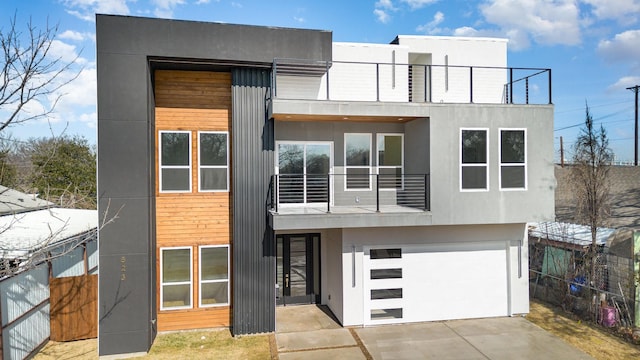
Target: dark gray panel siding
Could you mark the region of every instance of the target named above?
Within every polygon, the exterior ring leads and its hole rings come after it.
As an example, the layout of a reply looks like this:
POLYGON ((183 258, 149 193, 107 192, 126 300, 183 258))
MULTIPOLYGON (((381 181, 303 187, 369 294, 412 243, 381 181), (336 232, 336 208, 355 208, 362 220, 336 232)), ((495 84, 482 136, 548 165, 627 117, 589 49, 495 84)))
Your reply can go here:
POLYGON ((233 324, 232 330, 235 335, 275 331, 275 255, 273 232, 267 224, 266 206, 270 177, 274 171, 274 142, 272 121, 267 118, 266 101, 270 91, 270 71, 244 68, 232 71, 232 134, 233 149, 232 153, 233 175, 233 324))

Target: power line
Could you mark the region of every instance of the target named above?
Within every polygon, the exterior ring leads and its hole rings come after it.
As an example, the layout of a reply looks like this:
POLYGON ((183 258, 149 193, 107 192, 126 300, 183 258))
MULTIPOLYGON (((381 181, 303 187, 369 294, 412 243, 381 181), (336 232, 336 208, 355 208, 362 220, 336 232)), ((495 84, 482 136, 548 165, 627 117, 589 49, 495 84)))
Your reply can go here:
MULTIPOLYGON (((614 120, 606 122, 601 120, 626 112, 631 108, 629 107, 616 112, 611 113, 600 117, 593 120, 594 123, 612 123, 616 122, 629 121, 628 119, 626 120, 614 120)), ((579 123, 567 126, 560 128, 554 129, 554 133, 556 131, 564 130, 584 125, 584 121, 579 123)))
MULTIPOLYGON (((596 105, 589 105, 589 109, 603 107, 627 103, 626 99, 625 101, 615 102, 611 103, 607 103, 596 105)), ((581 108, 577 108, 560 111, 556 111, 555 114, 560 114, 582 110, 584 110, 584 107, 579 107, 581 108)))

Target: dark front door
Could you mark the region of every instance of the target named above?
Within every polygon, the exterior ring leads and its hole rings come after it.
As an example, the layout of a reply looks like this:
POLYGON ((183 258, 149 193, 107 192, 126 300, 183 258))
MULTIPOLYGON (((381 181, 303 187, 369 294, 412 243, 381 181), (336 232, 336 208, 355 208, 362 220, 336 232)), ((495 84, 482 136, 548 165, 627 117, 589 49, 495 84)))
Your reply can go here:
POLYGON ((320 234, 287 234, 287 235, 276 235, 277 247, 277 303, 282 305, 293 304, 307 304, 316 303, 316 299, 319 295, 319 263, 318 259, 320 234))

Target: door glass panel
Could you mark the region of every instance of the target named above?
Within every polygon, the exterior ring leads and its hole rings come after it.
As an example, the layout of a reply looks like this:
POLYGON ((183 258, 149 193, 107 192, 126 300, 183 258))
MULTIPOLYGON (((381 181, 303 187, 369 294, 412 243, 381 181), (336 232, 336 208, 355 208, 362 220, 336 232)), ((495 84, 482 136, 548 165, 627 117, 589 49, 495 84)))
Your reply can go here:
POLYGON ((327 144, 310 144, 306 146, 306 195, 307 203, 327 202, 327 174, 329 173, 330 163, 330 146, 327 144))
POLYGON ((278 144, 278 151, 279 183, 278 185, 279 193, 279 203, 300 203, 304 202, 304 146, 300 144, 278 144))
POLYGON ((306 237, 290 237, 290 272, 289 276, 290 296, 303 296, 307 295, 307 283, 306 260, 306 237))
POLYGON ((283 279, 283 237, 277 237, 276 250, 276 273, 277 285, 278 285, 275 298, 279 300, 283 298, 283 292, 284 288, 283 279))

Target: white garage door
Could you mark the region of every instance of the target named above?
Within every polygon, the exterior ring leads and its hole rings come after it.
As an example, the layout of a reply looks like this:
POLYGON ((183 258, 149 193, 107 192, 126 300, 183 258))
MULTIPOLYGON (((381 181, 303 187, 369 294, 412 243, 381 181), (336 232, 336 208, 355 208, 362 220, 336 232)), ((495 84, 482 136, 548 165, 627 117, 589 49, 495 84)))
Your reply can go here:
POLYGON ((505 242, 474 243, 412 246, 364 247, 364 314, 365 324, 376 324, 503 316, 508 315, 507 255, 505 242))

